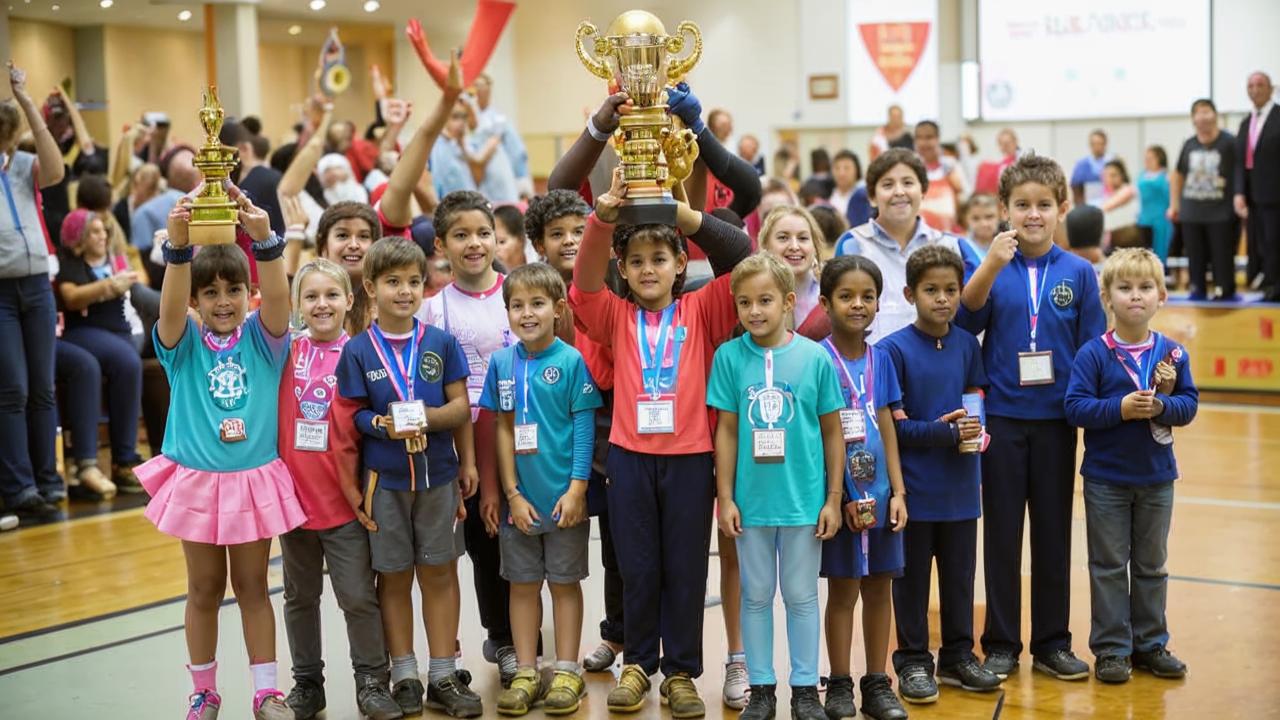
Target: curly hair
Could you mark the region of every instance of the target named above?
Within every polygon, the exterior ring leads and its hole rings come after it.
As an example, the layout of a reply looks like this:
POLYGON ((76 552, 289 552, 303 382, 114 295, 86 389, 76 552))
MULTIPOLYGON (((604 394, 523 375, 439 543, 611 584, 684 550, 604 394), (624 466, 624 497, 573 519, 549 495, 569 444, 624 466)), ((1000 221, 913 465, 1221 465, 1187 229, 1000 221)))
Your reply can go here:
MULTIPOLYGON (((686 253, 683 237, 674 227, 662 224, 645 224, 643 225, 617 225, 614 230, 612 246, 620 267, 624 265, 628 247, 633 240, 648 241, 667 245, 674 255, 686 253)), ((676 276, 672 289, 672 297, 678 297, 682 291, 687 272, 683 271, 676 276)), ((631 295, 629 284, 623 299, 630 299, 631 295)))
POLYGON ((577 192, 565 189, 550 190, 545 196, 538 196, 531 199, 524 216, 525 235, 533 242, 538 243, 542 242, 547 225, 556 220, 566 216, 580 216, 585 218, 592 210, 577 192))
POLYGON ((470 211, 479 211, 484 214, 491 228, 494 227, 495 219, 493 209, 489 201, 480 193, 467 190, 457 190, 449 193, 442 198, 435 210, 433 217, 433 222, 437 237, 442 239, 447 236, 449 230, 459 214, 470 211))
POLYGON ((1000 202, 1007 207, 1012 191, 1019 186, 1030 183, 1037 183, 1052 189, 1058 204, 1067 200, 1067 180, 1061 167, 1054 159, 1036 154, 1030 150, 1001 173, 998 191, 1000 202))
POLYGON ((964 265, 961 256, 955 251, 941 245, 930 245, 918 249, 909 256, 906 266, 906 276, 907 286, 914 291, 918 284, 929 270, 936 268, 944 268, 954 270, 961 285, 964 283, 964 265))

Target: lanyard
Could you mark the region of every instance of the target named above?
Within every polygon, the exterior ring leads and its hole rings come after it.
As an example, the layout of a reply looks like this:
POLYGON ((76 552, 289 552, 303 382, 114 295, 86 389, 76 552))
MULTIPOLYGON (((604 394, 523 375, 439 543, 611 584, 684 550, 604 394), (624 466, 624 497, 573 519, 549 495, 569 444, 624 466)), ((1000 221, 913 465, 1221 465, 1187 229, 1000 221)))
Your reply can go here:
POLYGON ((1103 335, 1105 344, 1114 352, 1115 356, 1124 368, 1138 390, 1148 390, 1154 387, 1152 375, 1155 365, 1162 356, 1166 342, 1164 337, 1157 333, 1152 332, 1152 346, 1140 355, 1140 361, 1135 361, 1130 353, 1115 340, 1114 331, 1109 331, 1103 335))
MULTIPOLYGON (((646 328, 646 312, 642 309, 637 308, 637 329, 643 387, 656 401, 662 393, 660 385, 661 381, 662 363, 665 358, 677 303, 673 303, 662 311, 655 347, 651 348, 648 339, 646 328)), ((672 384, 676 382, 678 375, 678 351, 673 353, 672 374, 672 384)))
POLYGON ((1028 306, 1030 333, 1030 352, 1037 352, 1037 343, 1038 317, 1042 303, 1044 291, 1052 259, 1047 257, 1042 268, 1034 259, 1029 265, 1025 256, 1019 253, 1017 257, 1021 268, 1026 278, 1028 289, 1028 306), (1033 282, 1031 271, 1034 266, 1036 270, 1036 277, 1033 282))
POLYGON ((295 367, 293 384, 296 401, 303 416, 309 420, 323 420, 333 399, 333 379, 340 352, 350 338, 344 330, 338 339, 318 346, 309 336, 298 339, 297 352, 298 363, 295 367), (323 353, 332 353, 328 357, 323 353))
POLYGON ((13 194, 12 186, 10 182, 8 168, 0 170, 0 182, 3 186, 8 206, 18 234, 23 234, 23 229, 21 219, 13 194))
POLYGON ((840 381, 850 392, 853 410, 864 405, 869 411, 868 416, 874 419, 873 372, 873 354, 871 346, 866 347, 866 363, 865 370, 862 376, 863 385, 861 389, 856 385, 845 361, 829 337, 824 342, 836 366, 841 372, 840 381))
POLYGON ((208 349, 214 352, 220 363, 227 354, 236 347, 242 335, 242 326, 235 329, 225 340, 219 338, 216 334, 209 330, 206 330, 203 335, 203 342, 208 349))
POLYGON ((529 399, 529 383, 530 366, 533 366, 533 373, 537 374, 537 358, 530 356, 522 358, 517 350, 514 365, 514 381, 516 385, 515 393, 520 399, 518 408, 522 419, 522 424, 527 424, 530 404, 529 399))
POLYGON ((411 335, 402 352, 397 353, 376 323, 371 324, 369 330, 377 356, 388 373, 397 396, 403 401, 412 401, 414 397, 413 364, 418 356, 419 347, 426 327, 414 319, 411 335), (395 364, 394 368, 388 358, 394 358, 395 364))

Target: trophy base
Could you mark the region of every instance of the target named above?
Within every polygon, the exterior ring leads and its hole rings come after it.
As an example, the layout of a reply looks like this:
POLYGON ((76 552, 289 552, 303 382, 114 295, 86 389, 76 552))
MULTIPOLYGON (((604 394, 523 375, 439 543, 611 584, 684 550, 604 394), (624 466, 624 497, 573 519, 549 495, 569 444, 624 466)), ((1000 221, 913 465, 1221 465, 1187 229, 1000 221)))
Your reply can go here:
POLYGON ((640 199, 628 199, 619 208, 619 216, 616 224, 623 225, 635 225, 658 224, 672 226, 676 226, 677 204, 671 197, 656 197, 640 199))
POLYGON ((188 226, 189 242, 194 245, 209 245, 232 244, 236 242, 235 223, 203 223, 191 222, 188 226))

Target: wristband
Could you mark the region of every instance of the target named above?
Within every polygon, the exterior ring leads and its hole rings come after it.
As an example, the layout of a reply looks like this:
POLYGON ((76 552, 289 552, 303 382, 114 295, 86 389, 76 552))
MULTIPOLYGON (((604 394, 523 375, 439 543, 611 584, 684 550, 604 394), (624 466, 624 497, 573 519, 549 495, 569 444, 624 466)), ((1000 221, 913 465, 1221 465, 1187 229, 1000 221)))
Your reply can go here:
POLYGON ((586 129, 589 134, 598 142, 606 142, 611 138, 611 133, 605 133, 596 128, 594 121, 594 116, 588 118, 586 129))
POLYGON ((256 261, 261 262, 268 262, 281 258, 286 242, 272 231, 268 238, 261 241, 254 241, 251 246, 256 261))
POLYGON ((182 247, 174 247, 167 239, 162 242, 162 254, 166 265, 178 265, 190 263, 194 255, 194 249, 190 244, 182 247))

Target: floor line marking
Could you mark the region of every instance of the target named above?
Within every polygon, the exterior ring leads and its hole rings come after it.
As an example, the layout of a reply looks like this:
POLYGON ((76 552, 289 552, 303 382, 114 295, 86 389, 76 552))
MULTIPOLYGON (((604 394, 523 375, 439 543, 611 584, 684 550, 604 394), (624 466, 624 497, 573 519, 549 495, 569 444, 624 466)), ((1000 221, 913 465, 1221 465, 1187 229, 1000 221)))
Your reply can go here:
POLYGON ((1206 497, 1188 496, 1179 497, 1175 495, 1175 502, 1183 504, 1202 505, 1249 509, 1272 510, 1280 510, 1280 502, 1223 499, 1206 497))

